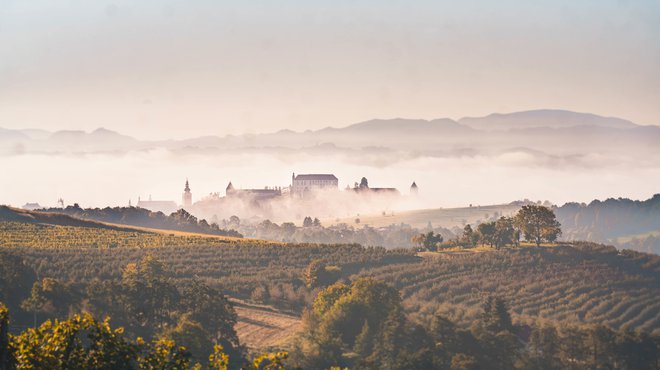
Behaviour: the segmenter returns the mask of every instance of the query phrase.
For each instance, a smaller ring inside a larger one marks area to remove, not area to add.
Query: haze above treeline
[[[290,185],[291,173],[334,173],[339,179],[339,187],[351,186],[365,176],[373,187],[395,187],[405,194],[413,180],[420,186],[420,202],[413,207],[447,207],[504,203],[519,199],[546,200],[559,204],[571,201],[588,202],[594,198],[623,197],[646,199],[659,190],[653,185],[660,183],[660,127],[639,125],[625,119],[559,110],[544,109],[474,118],[422,120],[401,118],[372,120],[343,127],[300,132],[284,129],[269,134],[223,135],[219,129],[217,135],[169,140],[139,140],[102,127],[92,132],[0,129],[0,159],[12,179],[1,185],[3,197],[0,202],[19,206],[26,202],[38,202],[45,206],[53,205],[61,196],[68,205],[76,202],[84,206],[124,205],[140,196],[179,201],[185,178],[190,179],[195,200],[214,192],[223,192],[228,182],[243,188]]]

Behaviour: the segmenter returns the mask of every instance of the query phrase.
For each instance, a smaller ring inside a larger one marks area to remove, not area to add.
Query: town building
[[[291,195],[295,197],[304,197],[309,194],[321,190],[338,190],[338,180],[336,176],[332,174],[302,174],[296,175],[293,172],[292,176]]]

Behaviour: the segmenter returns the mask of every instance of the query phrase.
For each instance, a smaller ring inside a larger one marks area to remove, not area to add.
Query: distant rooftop
[[[338,180],[336,176],[332,174],[300,174],[295,176],[295,180]]]

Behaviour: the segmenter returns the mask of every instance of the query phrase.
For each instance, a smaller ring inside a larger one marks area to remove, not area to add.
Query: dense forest
[[[614,244],[616,246],[646,252],[660,254],[660,202],[660,194],[655,194],[652,198],[642,201],[638,201],[622,198],[615,199],[611,198],[604,201],[595,200],[588,204],[568,203],[554,210],[562,227],[564,240],[580,240]]]

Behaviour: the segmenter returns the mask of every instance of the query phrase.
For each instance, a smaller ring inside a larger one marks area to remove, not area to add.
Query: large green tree
[[[172,314],[179,302],[180,297],[177,289],[170,279],[169,273],[165,269],[164,264],[151,255],[146,255],[138,264],[130,263],[124,268],[121,283],[121,299],[125,310],[129,315],[134,329],[160,330],[166,324],[173,323],[176,318]]]
[[[511,244],[515,244],[519,238],[519,235],[513,224],[513,219],[508,217],[500,217],[495,223],[493,239],[495,247],[498,249],[503,246]]]
[[[486,222],[478,225],[477,230],[479,237],[480,242],[483,244],[487,244],[491,246],[491,247],[495,245],[496,223],[494,222]]]
[[[234,368],[241,365],[245,354],[245,348],[240,345],[238,336],[234,328],[237,321],[237,315],[230,301],[219,291],[205,284],[197,279],[193,279],[192,282],[181,290],[181,302],[179,307],[179,311],[184,313],[184,318],[179,320],[179,326],[183,322],[187,322],[199,323],[210,336],[210,340],[214,343],[222,346],[231,359],[230,368]],[[194,329],[192,325],[184,325],[182,328]]]
[[[432,231],[428,231],[430,232],[420,234],[413,237],[411,241],[416,244],[420,247],[428,251],[436,251],[444,240],[442,234],[436,234]]]
[[[343,355],[358,350],[361,359],[379,365],[375,368],[382,368],[383,362],[391,362],[400,349],[397,345],[405,335],[403,325],[405,320],[399,294],[396,290],[381,282],[371,279],[363,278],[355,281],[349,286],[340,283],[332,285],[320,292],[313,306],[313,310],[306,315],[304,324],[307,352],[305,368],[326,368],[332,365],[340,364],[346,366],[355,364]],[[363,362],[362,367],[367,365]]]
[[[79,299],[68,285],[62,283],[56,279],[50,278],[45,278],[40,281],[38,281],[33,284],[30,297],[22,303],[22,307],[25,311],[44,314],[48,317],[53,318],[65,318],[69,313]]]
[[[303,273],[303,279],[308,288],[313,288],[327,286],[336,282],[339,278],[342,270],[336,266],[327,266],[319,260],[312,260]]]
[[[514,218],[514,223],[522,232],[525,240],[533,242],[538,246],[544,241],[551,242],[556,241],[561,232],[561,225],[556,219],[554,212],[549,208],[538,205],[524,205]]]
[[[465,225],[461,239],[462,243],[469,247],[474,247],[478,241],[478,233],[475,232],[472,228],[470,224],[466,224],[468,225]]]

